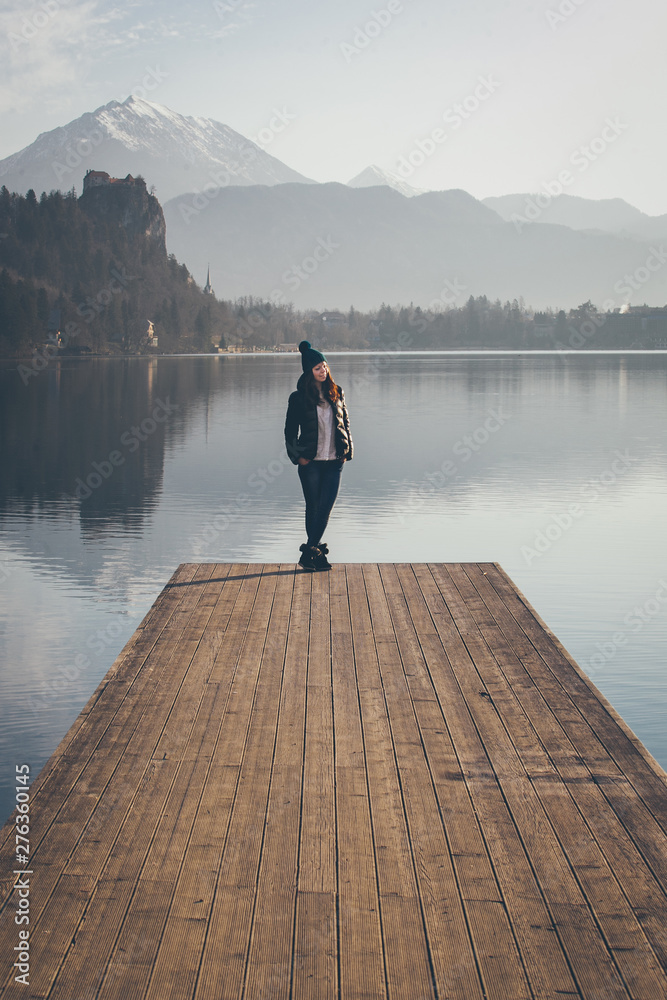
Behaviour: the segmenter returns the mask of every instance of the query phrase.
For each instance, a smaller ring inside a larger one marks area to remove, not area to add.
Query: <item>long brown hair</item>
[[[312,403],[317,403],[319,396],[319,385],[322,385],[322,395],[332,403],[336,403],[340,398],[341,394],[339,388],[332,378],[327,365],[327,377],[323,383],[318,383],[313,374],[312,369],[306,375],[304,390],[307,397]]]

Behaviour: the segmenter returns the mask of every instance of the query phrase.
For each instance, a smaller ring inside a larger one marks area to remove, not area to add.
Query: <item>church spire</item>
[[[210,281],[210,265],[208,265],[207,274],[207,280],[206,284],[204,288],[204,293],[210,295],[214,294]]]

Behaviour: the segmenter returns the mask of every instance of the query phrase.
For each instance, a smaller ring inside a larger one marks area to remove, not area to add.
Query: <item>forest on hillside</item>
[[[98,215],[87,210],[82,198],[54,191],[37,199],[33,190],[24,196],[10,194],[4,186],[0,192],[0,354],[15,356],[31,352],[59,330],[66,349],[72,352],[116,353],[141,351],[145,346],[149,320],[153,324],[163,351],[207,350],[223,341],[231,319],[226,305],[203,293],[184,266],[166,252],[163,242],[152,234],[139,232],[112,215]],[[160,215],[162,208],[152,199]]]
[[[375,311],[297,311],[291,305],[249,296],[230,302],[203,292],[186,267],[166,252],[164,218],[158,201],[146,192],[142,180],[133,218],[96,192],[95,200],[55,191],[37,198],[32,190],[25,197],[0,189],[0,356],[25,358],[48,349],[52,353],[114,355],[148,353],[210,352],[221,349],[264,350],[296,346],[304,337],[326,349],[416,350],[441,349],[570,349],[651,348],[667,346],[667,310],[642,308],[603,314],[589,301],[567,311],[534,312],[521,299],[503,303],[472,295],[464,305],[455,304],[453,294],[424,307],[383,304]],[[148,336],[151,329],[158,344]]]

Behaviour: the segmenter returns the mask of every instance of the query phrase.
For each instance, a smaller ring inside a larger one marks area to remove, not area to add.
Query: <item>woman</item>
[[[289,397],[285,428],[285,442],[288,455],[293,464],[298,465],[298,473],[305,499],[307,542],[301,546],[300,566],[307,571],[331,569],[327,558],[328,546],[321,540],[337,495],[344,462],[352,459],[353,449],[348,416],[342,389],[333,382],[324,354],[312,348],[308,341],[303,341],[298,345],[302,356],[303,373],[298,381],[296,390]]]

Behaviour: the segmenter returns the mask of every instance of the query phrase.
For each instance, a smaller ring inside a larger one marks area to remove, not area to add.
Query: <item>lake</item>
[[[345,390],[355,446],[355,459],[344,467],[340,494],[326,534],[332,562],[497,561],[664,768],[667,764],[667,530],[667,352],[414,353],[329,353],[332,374]],[[296,562],[304,536],[302,496],[295,468],[285,458],[283,429],[287,399],[301,371],[299,356],[260,354],[123,359],[59,359],[28,380],[20,378],[16,362],[0,362],[0,718],[0,819],[5,820],[13,807],[14,765],[28,762],[35,777],[179,563],[186,561]]]

